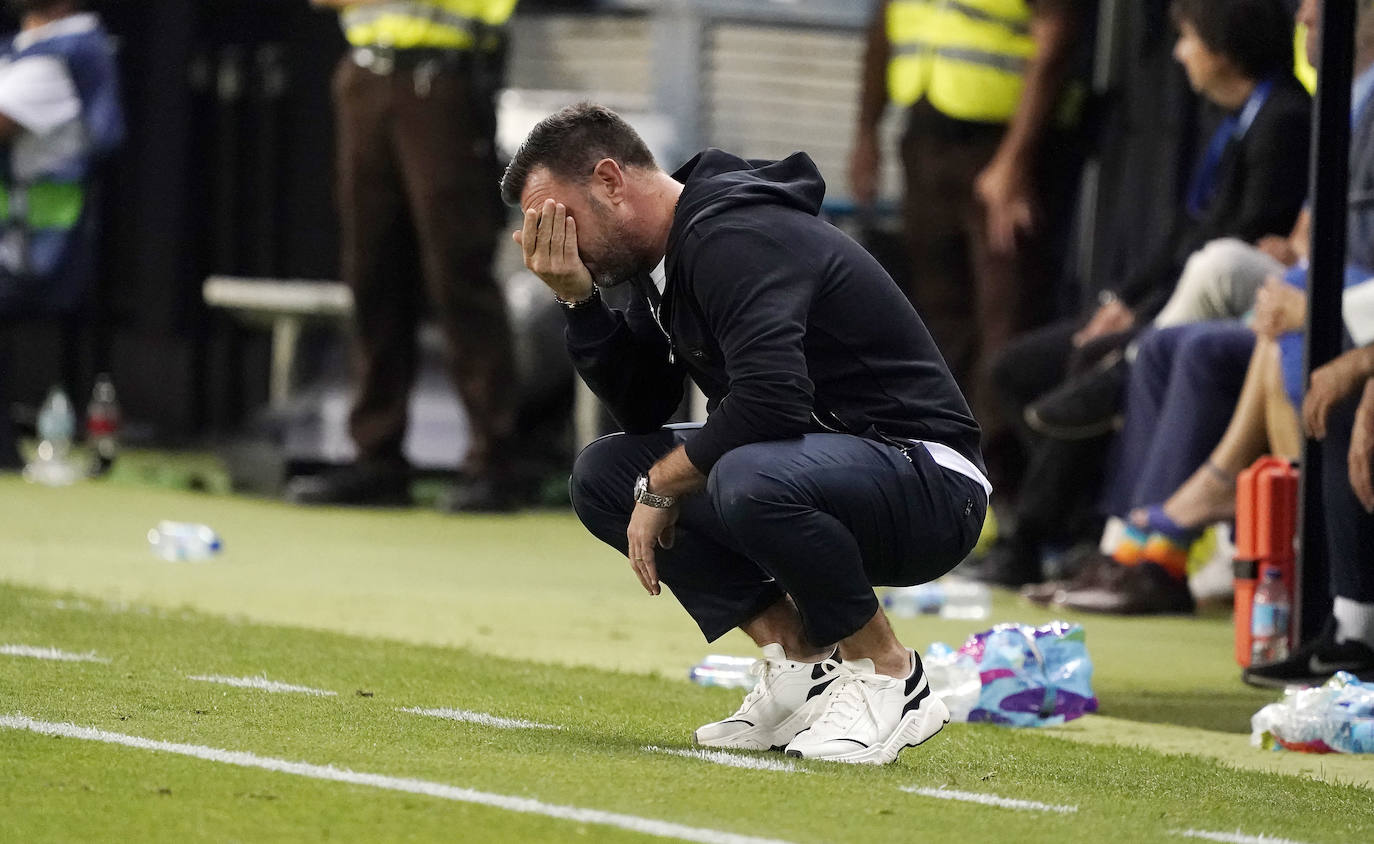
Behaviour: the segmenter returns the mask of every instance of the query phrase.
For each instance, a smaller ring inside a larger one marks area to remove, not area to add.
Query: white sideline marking
[[[994,795],[941,788],[931,788],[908,786],[902,786],[901,791],[935,798],[976,803],[1023,811],[1039,811],[1065,814],[1078,812],[1078,806],[1046,804],[1041,802],[1001,797]]]
[[[414,714],[507,729],[537,729],[562,730],[561,726],[528,721],[520,719],[510,719],[484,713],[447,708],[424,709],[424,708],[409,707],[397,709],[399,711]]]
[[[1238,829],[1234,832],[1219,832],[1191,829],[1186,830],[1171,830],[1172,834],[1184,837],[1202,839],[1233,844],[1303,844],[1303,842],[1263,835],[1248,835]]]
[[[17,644],[0,645],[0,654],[60,661],[110,663],[110,659],[97,656],[94,651],[80,654],[66,652],[50,647],[41,647]]]
[[[671,822],[605,811],[546,803],[535,799],[485,792],[422,780],[359,772],[333,767],[259,756],[251,753],[149,739],[65,723],[42,722],[17,714],[0,716],[0,727],[24,730],[40,734],[95,741],[169,753],[248,768],[256,768],[322,780],[341,782],[434,797],[459,802],[485,805],[510,811],[538,815],[576,822],[610,826],[644,834],[710,844],[787,844],[781,841],[683,825]]]
[[[655,746],[646,746],[641,749],[646,752],[667,754],[696,759],[723,765],[741,768],[794,773],[811,773],[787,760],[777,760],[738,755],[723,751],[666,748]]]
[[[187,675],[187,679],[204,682],[215,683],[244,688],[252,688],[274,693],[301,693],[318,696],[336,696],[338,692],[271,681],[263,677],[243,677],[239,678],[215,675]]]

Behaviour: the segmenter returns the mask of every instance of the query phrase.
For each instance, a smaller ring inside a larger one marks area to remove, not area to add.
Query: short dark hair
[[[1213,51],[1231,59],[1248,78],[1257,80],[1294,71],[1294,18],[1283,0],[1172,0],[1171,16],[1175,23],[1187,22],[1195,29],[1200,39]]]
[[[579,184],[590,177],[597,162],[607,158],[614,160],[622,167],[658,169],[654,157],[638,134],[623,118],[605,106],[583,102],[565,108],[545,118],[532,130],[514,155],[501,180],[501,193],[504,203],[513,206],[518,205],[531,172],[540,166],[547,167],[554,176]]]

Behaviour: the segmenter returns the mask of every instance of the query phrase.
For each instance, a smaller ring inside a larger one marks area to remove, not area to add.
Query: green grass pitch
[[[50,491],[0,477],[0,644],[52,648],[109,660],[73,662],[0,655],[0,841],[181,840],[646,841],[657,835],[707,841],[984,841],[995,842],[1182,841],[1187,832],[1335,843],[1374,840],[1374,758],[1269,753],[1248,747],[1248,716],[1275,696],[1242,687],[1230,658],[1228,618],[1132,620],[1083,617],[1103,712],[1057,729],[1023,730],[957,724],[880,770],[791,760],[790,770],[743,769],[647,749],[690,750],[691,729],[732,711],[741,693],[689,684],[686,669],[708,651],[751,653],[738,635],[708,647],[670,597],[644,596],[625,565],[562,512],[460,519],[421,512],[304,511],[269,502],[105,483]],[[204,521],[221,532],[227,550],[209,564],[167,564],[149,554],[143,534],[163,518]],[[917,649],[936,639],[956,644],[984,623],[921,619],[895,621],[899,636]],[[405,708],[450,708],[557,727],[509,728],[410,714]],[[944,789],[1076,810],[1041,811],[938,799],[905,789]],[[278,693],[189,679],[207,675],[271,680],[336,694]],[[1042,623],[1053,616],[999,594],[994,619]],[[96,728],[112,741],[59,737],[15,726],[35,722]],[[128,745],[143,740],[187,745],[203,757]],[[328,770],[378,775],[370,784],[317,778]],[[248,753],[259,767],[227,764],[218,751]],[[785,761],[777,754],[735,754],[734,762]]]

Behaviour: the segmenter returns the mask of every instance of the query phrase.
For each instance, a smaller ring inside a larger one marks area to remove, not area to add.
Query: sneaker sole
[[[808,700],[798,710],[771,729],[752,726],[731,735],[711,740],[702,740],[699,730],[693,732],[693,742],[698,746],[715,748],[769,751],[781,751],[817,717],[827,696],[828,692]]]
[[[929,698],[927,706],[904,715],[898,726],[885,741],[870,747],[843,754],[806,756],[799,750],[787,749],[786,754],[793,757],[857,764],[881,765],[895,761],[901,752],[908,747],[918,746],[938,734],[951,719],[946,705],[938,698],[933,695]]]

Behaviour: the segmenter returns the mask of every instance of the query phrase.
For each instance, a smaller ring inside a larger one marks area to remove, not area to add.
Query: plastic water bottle
[[[988,586],[981,582],[959,578],[947,578],[943,583],[945,600],[940,612],[943,618],[966,620],[981,620],[987,618],[991,609],[991,594]]]
[[[751,689],[757,682],[759,678],[750,673],[750,669],[756,660],[752,658],[720,655],[708,655],[702,662],[690,669],[689,678],[698,685]]]
[[[939,581],[907,587],[895,587],[887,589],[883,597],[883,605],[890,615],[898,618],[937,613],[944,618],[962,620],[982,620],[990,614],[991,595],[987,585],[974,581],[951,577]]]
[[[162,559],[170,562],[197,561],[207,560],[219,553],[222,549],[222,542],[214,530],[203,524],[169,521],[160,521],[156,527],[148,531],[148,541],[153,553]]]
[[[944,586],[936,581],[907,587],[891,587],[885,591],[882,601],[885,610],[894,617],[913,617],[919,615],[940,613],[946,601]]]
[[[1289,625],[1291,602],[1279,568],[1269,567],[1264,570],[1262,582],[1256,590],[1253,600],[1251,618],[1252,664],[1263,665],[1281,661],[1289,656]]]
[[[958,652],[941,642],[930,644],[922,658],[923,668],[930,685],[931,691],[942,699],[950,711],[951,719],[958,722],[967,721],[970,712],[978,703],[981,692],[981,677],[976,663],[971,656]]]
[[[120,419],[120,411],[114,386],[109,375],[102,372],[96,379],[88,406],[86,423],[87,441],[96,453],[93,474],[102,475],[108,472],[117,454],[118,446],[117,438]]]
[[[41,407],[37,423],[38,434],[40,439],[34,459],[25,467],[24,476],[30,481],[51,486],[59,486],[73,483],[83,475],[71,462],[70,452],[75,426],[75,416],[70,401],[60,386],[53,386]]]

